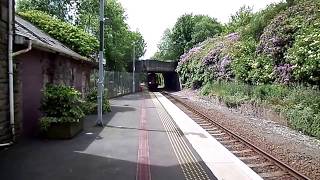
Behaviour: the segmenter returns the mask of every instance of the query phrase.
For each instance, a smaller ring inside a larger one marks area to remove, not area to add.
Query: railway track
[[[264,179],[271,180],[296,180],[309,180],[309,178],[295,170],[289,166],[277,159],[273,156],[251,143],[246,140],[245,139],[212,120],[205,114],[183,102],[183,100],[170,94],[166,92],[161,92],[165,96],[183,111],[217,140],[222,144],[230,151],[258,174]]]

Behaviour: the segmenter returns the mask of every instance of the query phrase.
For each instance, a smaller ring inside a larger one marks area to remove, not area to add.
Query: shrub
[[[313,84],[320,85],[320,20],[314,24],[304,28],[300,31],[292,48],[289,49],[287,53],[287,60],[293,67],[293,75],[296,80],[302,82],[307,82]]]
[[[293,108],[287,110],[287,116],[289,120],[290,125],[295,129],[296,129],[306,134],[320,138],[320,113],[315,113],[313,109],[309,107],[306,107],[300,104],[296,104]]]
[[[54,38],[58,40],[62,43],[66,45],[71,49],[80,54],[84,56],[89,57],[93,55],[97,52],[99,46],[98,41],[95,37],[85,32],[84,30],[64,21],[40,11],[32,10],[33,11],[20,12],[19,15],[34,24]]]
[[[81,94],[76,90],[74,88],[62,85],[47,85],[43,92],[43,96],[41,102],[41,110],[43,114],[43,118],[40,119],[40,125],[42,130],[46,130],[50,125],[50,123],[55,122],[79,122],[85,115],[82,109],[83,102],[81,98]]]
[[[295,40],[296,33],[305,25],[309,26],[308,25],[313,23],[316,18],[317,20],[318,9],[320,6],[319,2],[316,2],[311,0],[307,0],[288,8],[286,11],[282,12],[276,16],[266,28],[260,38],[260,42],[257,48],[257,52],[265,54],[269,56],[274,60],[275,64],[285,63],[284,56],[287,50],[291,47]]]
[[[183,84],[188,87],[198,88],[203,85],[213,80],[228,80],[233,79],[233,75],[231,71],[230,65],[232,61],[232,58],[229,54],[232,48],[234,43],[238,41],[240,38],[239,34],[235,33],[232,33],[222,37],[210,38],[205,41],[197,46],[193,48],[188,52],[181,56],[177,69],[177,71],[180,75]]]
[[[226,25],[225,32],[227,34],[238,32],[242,32],[247,25],[249,24],[252,19],[253,15],[252,8],[244,6],[240,8],[235,14],[231,16],[230,22]]]
[[[86,96],[85,101],[83,108],[86,114],[96,114],[97,112],[97,106],[98,108],[97,99],[97,88],[94,88],[90,90]],[[108,96],[108,94],[106,90],[105,89],[103,96],[103,103],[102,108],[103,112],[111,112],[111,108],[109,102],[107,94]]]
[[[259,85],[247,85],[242,83],[230,82],[225,82],[213,82],[203,86],[201,92],[203,95],[216,96],[228,106],[232,108],[240,105],[245,102],[253,102],[270,106],[275,110],[284,114],[287,118],[290,126],[295,129],[301,131],[306,134],[320,138],[320,92],[312,89],[301,86],[292,87],[281,85],[273,85],[269,84]]]
[[[266,9],[253,14],[249,8],[242,8],[232,19],[231,23],[226,28],[226,32],[238,32],[228,35],[220,36],[208,39],[188,52],[181,56],[177,71],[186,87],[201,88],[201,93],[205,95],[212,95],[216,96],[230,107],[234,107],[246,102],[254,102],[270,106],[275,110],[284,114],[288,119],[290,126],[305,133],[319,138],[320,115],[320,96],[319,92],[320,82],[320,16],[319,12],[320,2],[312,0],[297,0],[289,5],[282,3],[268,6]]]
[[[269,25],[272,20],[281,12],[287,8],[286,4],[284,3],[279,3],[277,4],[272,4],[267,6],[266,9],[264,9],[258,12],[253,14],[248,23],[244,28],[243,26],[241,32],[240,30],[241,36],[248,38],[254,38],[255,40],[259,40],[260,37],[264,31],[265,27]]]
[[[247,85],[242,83],[232,82],[227,82],[223,81],[219,82],[215,81],[204,86],[201,91],[202,94],[207,95],[215,96],[217,97],[224,102],[225,102],[228,107],[234,107],[238,106],[248,100],[250,92],[250,86]]]
[[[254,59],[254,62],[251,67],[251,71],[249,73],[249,77],[251,80],[251,81],[256,83],[257,84],[263,84],[271,82],[274,80],[273,72],[274,66],[273,62],[271,58],[267,56],[259,56]]]
[[[252,66],[254,62],[254,60],[256,44],[255,40],[253,38],[249,38],[245,40],[242,40],[234,44],[234,47],[231,52],[231,56],[235,60],[231,62],[231,68],[234,74],[236,79],[245,82],[251,82],[250,76],[250,71],[252,70]]]

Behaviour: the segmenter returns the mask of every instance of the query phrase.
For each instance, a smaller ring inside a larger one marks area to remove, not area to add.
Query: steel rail
[[[205,114],[204,113],[197,110],[186,103],[182,101],[178,98],[172,95],[167,92],[161,92],[166,96],[168,96],[185,107],[191,112],[196,114],[206,120],[212,123],[223,130],[231,136],[236,139],[253,149],[253,150],[261,155],[265,158],[272,162],[277,166],[283,170],[285,172],[287,172],[292,176],[298,179],[307,180],[311,180],[311,179],[292,168],[288,165],[280,160],[279,160],[273,156],[250,142],[249,141],[234,133],[230,130],[222,125],[216,122],[209,117]]]

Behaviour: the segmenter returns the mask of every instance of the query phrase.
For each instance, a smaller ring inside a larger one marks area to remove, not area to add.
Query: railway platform
[[[94,127],[96,116],[88,116],[85,122],[85,130],[72,140],[47,140],[33,139],[25,140],[5,150],[0,151],[0,179],[24,180],[28,179],[37,180],[66,179],[88,180],[104,179],[121,180],[133,179],[142,180],[180,180],[237,179],[261,179],[260,177],[223,147],[218,142],[167,99],[159,93],[142,92],[121,97],[111,100],[112,112],[104,116],[105,127]]]

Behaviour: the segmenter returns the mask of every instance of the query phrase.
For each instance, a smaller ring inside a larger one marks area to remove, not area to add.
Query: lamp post
[[[135,92],[135,41],[133,44],[133,64],[132,64],[133,66],[133,70],[132,75],[133,79],[132,84],[133,85],[132,90],[134,94]]]
[[[105,2],[104,0],[100,0],[100,37],[99,56],[99,69],[98,88],[98,92],[97,96],[98,106],[97,108],[98,116],[96,121],[96,125],[99,126],[103,126],[103,111],[102,107],[103,101],[104,81],[104,69],[103,65],[104,57],[104,17],[104,10]]]

